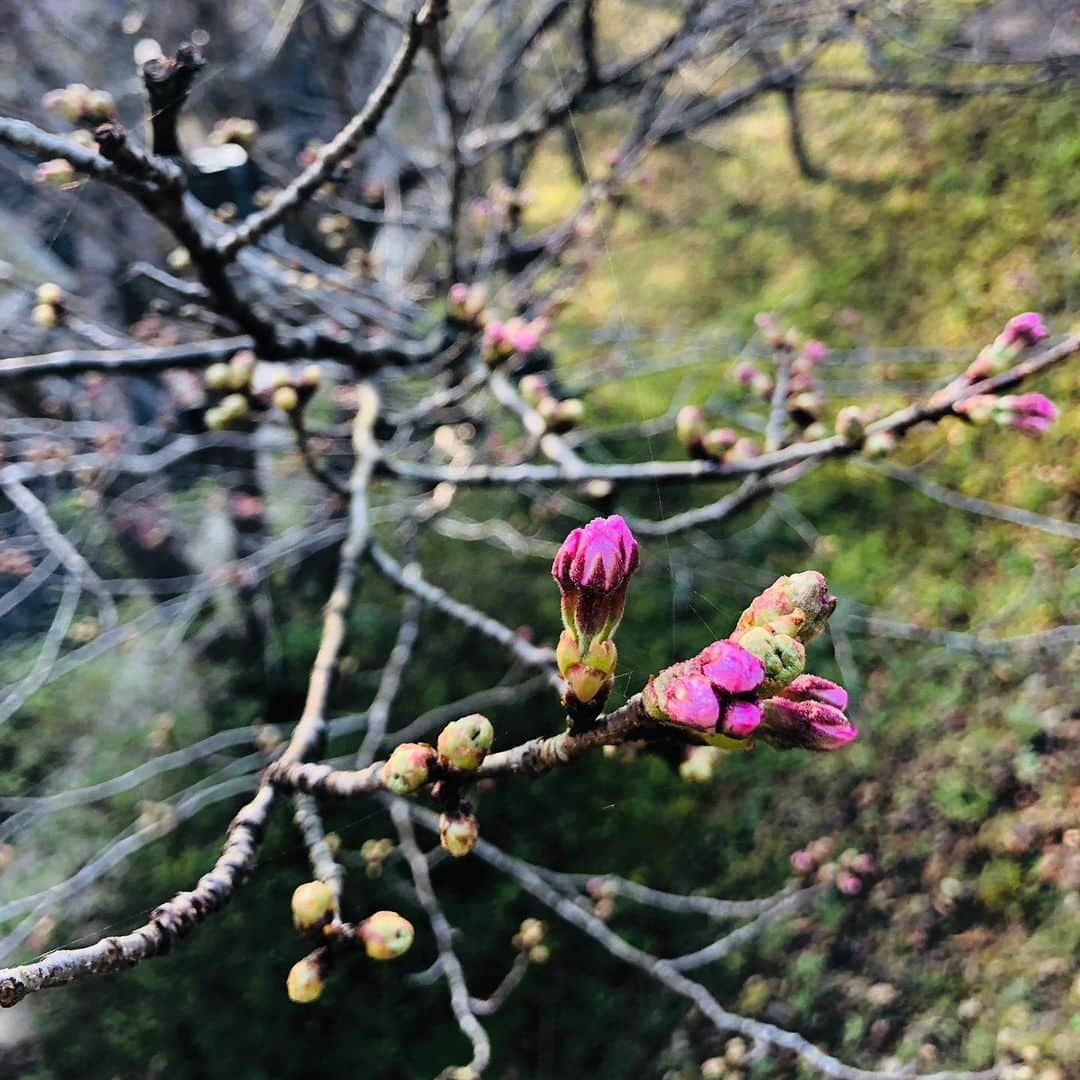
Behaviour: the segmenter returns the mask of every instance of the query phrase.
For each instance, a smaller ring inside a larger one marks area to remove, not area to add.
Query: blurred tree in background
[[[1077,424],[1070,408],[1039,442],[1015,432],[1017,405],[952,406],[992,370],[969,366],[1015,312],[1039,310],[1054,336],[985,363],[1046,366],[1013,392],[1075,398],[1076,317],[1080,139],[1075,81],[1080,28],[1069,3],[772,4],[604,2],[400,3],[41,3],[5,10],[0,119],[0,489],[0,965],[19,965],[128,933],[158,904],[152,960],[28,997],[0,1014],[0,1065],[16,1076],[424,1076],[466,1060],[496,1076],[759,1077],[880,1074],[997,1068],[1004,1077],[1065,1078],[1076,1059],[1080,873],[1076,683]],[[485,778],[471,788],[482,844],[461,860],[442,852],[424,811],[455,811],[456,787],[408,801],[295,797],[287,745],[346,774],[477,710],[492,718],[498,755],[564,726],[548,650],[560,631],[550,560],[571,528],[618,511],[631,522],[643,559],[629,592],[607,716],[623,716],[651,675],[727,636],[751,599],[781,575],[815,567],[840,601],[806,668],[845,685],[859,738],[838,753],[694,753],[669,728],[617,737],[549,776]],[[284,979],[310,947],[290,927],[289,899],[298,883],[342,874],[345,922],[396,909],[417,927],[413,949],[391,964],[342,955],[316,1003],[291,1003]],[[277,761],[277,805],[246,832],[254,872],[221,911],[185,906],[241,805],[270,797],[263,770]],[[720,1021],[661,970],[627,964],[613,938],[654,957],[690,957],[683,976],[751,1029]],[[354,564],[353,599],[336,628],[327,597]],[[423,886],[427,868],[453,935],[444,937]],[[468,987],[452,1001],[447,940]],[[468,613],[417,586],[413,566]],[[928,423],[888,427],[913,402]],[[340,635],[325,671],[315,658]]]

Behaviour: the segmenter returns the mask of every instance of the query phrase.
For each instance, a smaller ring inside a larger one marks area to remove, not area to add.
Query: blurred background
[[[840,460],[718,526],[647,540],[620,635],[618,694],[730,629],[744,605],[779,574],[816,567],[841,600],[829,635],[813,645],[812,668],[845,684],[861,737],[842,754],[732,754],[707,784],[689,784],[660,756],[598,755],[535,783],[505,783],[481,795],[482,834],[519,857],[564,871],[621,874],[659,888],[743,899],[776,890],[790,875],[793,850],[870,852],[876,869],[857,898],[831,894],[708,969],[708,987],[732,1008],[797,1030],[854,1064],[980,1068],[1004,1054],[1021,1076],[1065,1080],[1080,1061],[1080,728],[1076,639],[1054,629],[1080,622],[1076,529],[1080,484],[1075,363],[1039,381],[1064,415],[1042,441],[956,422],[913,434],[888,461]],[[644,157],[549,336],[556,377],[588,410],[582,453],[607,462],[678,456],[667,418],[688,402],[751,429],[754,412],[732,371],[741,360],[768,361],[753,318],[763,310],[830,347],[818,374],[830,402],[894,406],[956,374],[1016,311],[1039,310],[1055,333],[1075,328],[1080,302],[1080,101],[1075,84],[1080,18],[1069,0],[874,5],[861,37],[836,41],[798,96],[773,93]],[[300,1010],[286,1000],[282,980],[299,953],[289,925],[288,895],[310,872],[286,814],[273,821],[252,880],[227,908],[170,954],[130,971],[42,994],[0,1015],[0,1072],[13,1077],[431,1076],[464,1053],[442,986],[409,982],[433,957],[426,929],[405,962],[337,972],[321,1002]],[[145,108],[138,61],[192,39],[207,56],[179,128],[208,205],[248,212],[351,116],[383,70],[398,28],[366,0],[7,3],[1,3],[0,111],[61,131],[41,96],[75,81],[110,91],[128,128],[141,133]],[[244,634],[170,635],[171,619],[80,658],[25,698],[0,727],[0,797],[40,796],[93,784],[220,731],[254,725],[267,740],[299,714],[337,539],[328,541],[259,583],[266,614],[257,654]],[[122,831],[170,813],[178,798],[244,773],[249,740],[101,801],[9,824],[17,804],[0,798],[0,910],[8,963],[129,928],[211,865],[237,799],[217,800],[75,893],[6,914],[4,904],[66,880]],[[0,148],[0,349],[7,355],[47,352],[66,340],[29,320],[36,283],[61,283],[79,320],[162,345],[217,327],[131,267],[134,258],[185,275],[174,241],[119,194],[91,184],[50,192],[33,183],[34,162]],[[696,1077],[728,1044],[701,1016],[567,926],[550,925],[549,954],[488,1024],[496,1077]],[[602,510],[576,493],[459,489],[449,513],[411,539],[432,580],[544,642],[555,639],[559,615],[549,562],[565,530]],[[403,192],[387,179],[424,170],[430,87],[418,81],[323,209],[294,224],[290,242],[425,307],[436,299],[413,281],[430,253],[409,227],[375,228],[364,215],[433,211],[423,183]],[[173,556],[203,570],[218,563],[234,529],[223,462],[165,494],[139,486],[111,493],[113,533],[79,490],[54,490],[49,507],[70,536],[127,560],[128,576],[168,579]],[[620,142],[627,114],[619,98],[571,114],[521,163],[502,162],[525,236],[564,221]],[[545,914],[481,862],[439,867],[440,893],[477,995],[491,992],[513,959],[511,940],[523,918]],[[526,681],[497,650],[424,612],[395,723],[494,684]],[[405,905],[401,862],[371,856],[393,829],[377,803],[327,807],[352,895],[365,910]],[[356,603],[331,715],[366,709],[397,630],[401,599],[373,577]],[[515,114],[574,70],[573,31],[555,25],[490,105],[489,120]],[[480,100],[486,61],[540,4],[452,5],[448,33],[475,19],[459,60]],[[606,917],[635,943],[666,956],[709,941],[709,927],[691,915],[664,919],[618,900]],[[600,0],[602,48],[621,55],[653,40],[681,10],[677,4]],[[51,615],[43,599],[6,611],[0,631],[0,673],[13,686],[31,671]],[[270,536],[283,536],[319,497],[289,454],[262,471]],[[559,727],[557,706],[539,687],[521,705],[491,712],[502,746]],[[0,426],[9,453],[49,436],[21,422],[49,414],[50,402],[3,387]],[[694,488],[628,492],[619,507],[654,519],[700,503]],[[736,83],[758,59],[735,47],[706,71],[710,94]],[[4,593],[26,578],[9,558],[26,547],[6,506],[0,528]],[[711,1076],[797,1076],[792,1062],[741,1064],[736,1055]],[[467,191],[463,217],[479,232],[503,189]],[[141,423],[158,411],[157,391],[131,379],[126,409]],[[69,628],[64,655],[95,641],[101,629],[82,611]],[[466,445],[514,438],[506,422],[455,432]],[[257,138],[214,138],[215,124],[231,116],[255,121]],[[790,4],[793,41],[815,11]],[[240,616],[219,596],[214,615],[227,629]],[[400,537],[389,513],[381,536]]]

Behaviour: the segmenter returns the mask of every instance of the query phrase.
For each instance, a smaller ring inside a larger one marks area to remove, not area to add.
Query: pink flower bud
[[[954,405],[954,412],[965,417],[974,424],[983,424],[988,422],[994,417],[998,404],[998,398],[992,394],[978,394],[959,401]]]
[[[468,287],[465,283],[457,282],[450,287],[449,294],[449,299],[455,304],[463,305],[468,297]]]
[[[846,709],[848,702],[848,695],[845,689],[837,684],[823,677],[810,674],[804,674],[797,677],[781,692],[781,696],[794,700],[812,700],[824,703],[840,710]]]
[[[1039,393],[1029,393],[1018,395],[1007,395],[998,399],[995,412],[998,422],[1032,435],[1041,435],[1047,431],[1059,415],[1058,409],[1050,399]]]
[[[798,874],[807,874],[813,871],[816,864],[812,855],[807,849],[801,849],[792,853],[790,857],[790,861],[793,868]]]
[[[763,701],[764,719],[759,731],[767,743],[777,749],[800,748],[815,751],[827,751],[841,748],[856,738],[857,730],[841,710],[821,702],[812,700],[793,701],[784,697],[774,697]]]
[[[702,450],[708,457],[720,460],[724,458],[726,452],[732,448],[739,441],[735,432],[729,428],[715,428],[707,431],[700,440]]]
[[[1049,337],[1048,331],[1043,322],[1040,314],[1033,312],[1026,312],[1015,316],[1009,320],[1000,337],[1002,341],[1006,346],[1018,344],[1026,348],[1032,347]]]
[[[852,871],[858,874],[863,875],[872,874],[875,869],[875,865],[873,857],[869,852],[861,852],[855,856],[851,866]]]
[[[553,562],[552,573],[561,590],[563,618],[566,629],[574,633],[580,650],[587,652],[593,642],[611,637],[623,614],[628,581],[640,563],[638,545],[621,515],[613,515],[607,518],[595,518],[585,526],[572,531],[561,546]]]
[[[828,353],[828,349],[822,342],[815,340],[810,340],[804,346],[802,355],[805,360],[812,365],[816,365],[822,361]]]
[[[749,386],[753,381],[761,372],[754,364],[745,361],[738,364],[734,370],[736,380],[743,386]]]
[[[856,895],[861,891],[862,885],[861,881],[857,875],[845,870],[839,873],[836,878],[836,884],[839,891],[848,896]]]
[[[706,423],[703,411],[698,406],[688,405],[681,408],[676,416],[675,427],[676,437],[681,444],[690,449],[701,439],[706,429]]]
[[[764,680],[765,670],[760,659],[734,641],[715,641],[699,654],[702,672],[715,689],[731,694],[747,693],[756,689]]]
[[[727,460],[731,462],[749,461],[755,458],[759,455],[759,448],[754,439],[747,437],[743,437],[738,439],[732,446],[727,456]]]
[[[702,675],[692,673],[671,680],[667,686],[663,701],[664,712],[671,722],[694,728],[714,731],[719,717],[719,705],[709,680]]]
[[[742,700],[733,700],[724,707],[718,728],[722,733],[734,738],[745,738],[752,734],[761,724],[763,716],[762,708],[756,701]]]

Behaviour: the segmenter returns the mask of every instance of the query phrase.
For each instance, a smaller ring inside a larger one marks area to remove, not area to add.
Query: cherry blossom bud
[[[747,700],[733,700],[725,705],[721,713],[717,728],[722,733],[735,739],[745,739],[755,731],[762,722],[763,714],[762,709],[758,702]]]
[[[1042,320],[1041,315],[1035,312],[1026,312],[1013,317],[1009,320],[1001,336],[1006,345],[1018,344],[1026,348],[1032,348],[1048,337],[1049,333]]]
[[[324,966],[315,956],[308,956],[293,965],[287,977],[287,991],[289,999],[296,1003],[312,1003],[320,997],[325,987],[325,973]]]
[[[864,453],[869,457],[878,458],[887,456],[895,451],[897,443],[896,435],[889,431],[878,431],[867,435],[864,445]]]
[[[36,167],[34,174],[34,181],[38,184],[49,187],[58,188],[63,188],[70,184],[74,181],[76,174],[75,168],[66,159],[58,158],[43,162]]]
[[[715,641],[698,655],[702,673],[709,680],[715,689],[731,694],[747,693],[756,689],[764,681],[765,671],[762,660],[741,645],[731,641]]]
[[[729,428],[717,428],[708,430],[702,437],[700,441],[701,448],[705,455],[716,460],[724,459],[726,453],[736,445],[739,441],[735,432]]]
[[[224,363],[216,363],[211,365],[205,370],[203,378],[204,385],[207,389],[215,391],[223,391],[230,388],[231,382],[231,376],[229,366]]]
[[[707,783],[714,777],[716,768],[723,751],[711,746],[699,745],[686,747],[685,755],[679,766],[679,775],[682,780],[689,783]]]
[[[550,396],[548,381],[545,376],[538,374],[525,375],[519,382],[518,388],[524,400],[534,408],[546,397]]]
[[[738,643],[760,660],[765,674],[765,692],[771,692],[785,686],[801,674],[805,666],[805,648],[799,640],[787,634],[779,633],[767,626],[749,628],[740,638]]]
[[[744,437],[738,439],[732,446],[727,455],[727,460],[732,463],[751,460],[759,456],[760,451],[757,443],[752,438]]]
[[[31,318],[34,323],[44,329],[50,329],[56,326],[58,321],[58,313],[57,308],[50,304],[36,304],[32,310],[31,314]]]
[[[383,783],[390,792],[399,795],[409,794],[419,789],[428,781],[431,768],[435,761],[436,752],[430,745],[423,743],[403,743],[396,747],[383,767],[382,774]]]
[[[313,390],[317,389],[321,383],[321,365],[313,363],[305,366],[302,370],[297,380],[297,385],[306,388]]]
[[[51,305],[57,307],[62,306],[65,300],[65,295],[63,289],[57,284],[53,282],[44,282],[37,287],[35,295],[38,303]]]
[[[1039,393],[1028,393],[1019,395],[1006,395],[998,399],[995,414],[997,422],[1023,432],[1037,436],[1046,432],[1057,418],[1060,412],[1051,400]]]
[[[223,429],[227,426],[227,421],[220,408],[215,407],[206,411],[204,418],[204,423],[208,431],[219,431]]]
[[[248,399],[242,394],[235,393],[226,396],[221,402],[219,408],[226,423],[231,423],[243,419],[248,416],[250,409]]]
[[[811,674],[804,674],[793,680],[782,692],[782,696],[797,700],[812,700],[821,702],[841,710],[847,709],[848,695],[846,689],[823,677]]]
[[[737,381],[743,386],[749,386],[760,372],[760,369],[753,364],[745,361],[738,364],[734,370],[734,375]]]
[[[411,923],[397,912],[386,910],[376,912],[359,925],[358,932],[369,958],[377,960],[388,960],[400,957],[411,947],[414,937],[414,929]]]
[[[709,681],[703,674],[689,673],[669,680],[662,702],[663,712],[668,720],[679,725],[711,731],[715,730],[719,714],[719,704]]]
[[[584,404],[580,399],[572,398],[558,402],[552,421],[554,429],[558,431],[567,431],[582,423],[585,417],[585,409]]]
[[[835,425],[835,431],[848,445],[857,446],[862,442],[865,435],[865,422],[862,411],[856,406],[846,406],[837,413]]]
[[[702,410],[696,406],[688,405],[681,408],[677,414],[675,424],[675,435],[679,442],[689,450],[699,443],[706,430],[706,423],[705,416]]]
[[[440,733],[437,744],[441,764],[466,771],[472,771],[478,768],[491,748],[494,738],[493,726],[486,717],[477,712],[450,722]]]
[[[801,849],[792,853],[790,857],[790,861],[793,868],[799,874],[808,874],[814,870],[816,863],[811,853],[805,849]]]
[[[861,890],[863,884],[857,875],[843,869],[836,877],[836,885],[839,891],[844,894],[849,896],[858,894]]]
[[[993,419],[998,405],[998,399],[996,395],[990,394],[980,394],[963,399],[954,405],[954,412],[964,417],[972,423],[977,424],[985,424]]]
[[[622,617],[629,579],[639,566],[640,558],[637,543],[622,517],[613,515],[607,518],[595,518],[585,526],[572,531],[561,546],[553,562],[552,573],[562,592],[562,610],[564,625],[575,637],[580,650],[588,651],[592,644],[612,636]]]
[[[805,345],[803,349],[802,356],[809,364],[815,365],[821,362],[828,353],[828,349],[822,342],[815,340],[810,340]]]
[[[823,630],[836,605],[836,599],[830,595],[824,576],[819,571],[810,570],[782,577],[752,601],[751,605],[740,616],[735,632],[731,636],[732,640],[742,643],[742,636],[751,628],[766,627],[778,633],[794,636],[803,643],[809,642]]]
[[[296,928],[300,933],[305,933],[323,924],[333,916],[335,909],[334,897],[328,886],[322,880],[316,880],[298,886],[292,895],[291,906],[293,921]]]
[[[764,719],[759,731],[768,744],[778,749],[800,748],[815,751],[825,751],[839,749],[857,737],[857,730],[840,709],[816,700],[794,700],[784,697],[772,697],[763,702]]]
[[[251,350],[244,349],[239,351],[232,356],[229,362],[231,388],[235,390],[242,390],[248,387],[252,380],[256,365],[256,356]]]
[[[272,396],[272,403],[275,408],[287,413],[292,413],[298,408],[299,402],[299,397],[295,388],[291,386],[281,386],[274,390]]]
[[[540,919],[528,918],[521,923],[518,932],[512,940],[516,947],[527,950],[531,949],[543,942],[546,932],[546,926]]]
[[[775,387],[775,383],[772,376],[764,372],[758,371],[752,378],[749,385],[752,392],[763,399],[768,400],[771,396]]]
[[[479,837],[479,827],[477,819],[471,808],[464,805],[454,811],[441,814],[439,822],[441,846],[452,856],[457,858],[466,856],[472,851]]]
[[[564,675],[567,687],[575,699],[583,704],[591,703],[605,688],[610,686],[610,677],[605,673],[582,664],[575,664]]]

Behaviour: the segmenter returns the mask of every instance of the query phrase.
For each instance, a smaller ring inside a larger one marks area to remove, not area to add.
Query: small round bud
[[[788,635],[776,632],[764,626],[750,628],[739,638],[739,643],[744,649],[760,659],[765,669],[765,681],[762,692],[767,693],[791,683],[805,669],[805,649],[799,640]]]
[[[865,421],[862,411],[856,406],[844,406],[837,415],[835,425],[835,431],[848,445],[857,446],[862,442],[865,434]]]
[[[56,326],[58,321],[58,315],[57,310],[53,305],[44,303],[35,305],[31,313],[31,319],[37,325],[45,329],[50,329]]]
[[[308,364],[301,372],[298,380],[300,384],[313,388],[318,388],[321,383],[321,367],[317,364]]]
[[[543,942],[546,931],[545,925],[540,919],[530,918],[521,922],[515,944],[524,949],[530,950]]]
[[[428,781],[430,769],[435,759],[435,751],[430,745],[423,743],[405,743],[396,747],[383,767],[382,776],[383,782],[387,789],[396,795],[405,795],[416,791]]]
[[[224,418],[227,423],[242,419],[248,415],[250,407],[247,398],[242,394],[234,393],[225,397],[220,404],[219,408]]]
[[[698,406],[688,405],[682,407],[677,414],[675,424],[676,439],[688,449],[702,438],[706,429],[706,420],[703,412]]]
[[[706,456],[719,460],[723,459],[726,453],[739,441],[734,431],[729,428],[718,428],[710,430],[703,434],[700,441],[701,448]]]
[[[256,365],[256,358],[254,353],[250,350],[245,349],[235,353],[229,361],[230,385],[235,390],[242,390],[249,386],[252,380]]]
[[[411,946],[414,936],[414,929],[411,923],[397,912],[386,910],[375,913],[359,925],[359,933],[369,958],[379,960],[394,959],[404,954]]]
[[[328,886],[322,880],[316,880],[298,886],[292,895],[291,906],[293,921],[296,928],[300,933],[305,933],[320,926],[333,916],[335,908],[334,897]]]
[[[218,362],[209,366],[204,373],[203,381],[206,388],[215,391],[223,391],[230,388],[230,370],[227,364]]]
[[[55,283],[51,282],[44,282],[36,288],[36,299],[39,304],[46,304],[54,306],[59,306],[63,304],[65,297],[63,289]]]
[[[684,758],[679,767],[679,775],[682,780],[689,783],[707,783],[713,778],[718,761],[723,752],[711,746],[693,746],[686,749]]]
[[[544,944],[539,944],[532,948],[528,952],[528,958],[530,963],[541,965],[547,962],[550,957],[550,948]]]
[[[449,723],[440,734],[438,740],[438,750],[441,760],[455,768],[468,771],[476,770],[483,761],[491,747],[494,739],[493,726],[487,718],[477,712]]]
[[[219,406],[214,408],[208,409],[204,415],[204,423],[207,429],[211,431],[219,431],[223,429],[227,426],[227,420]]]
[[[275,408],[287,413],[291,413],[295,411],[299,404],[299,397],[296,390],[291,386],[281,386],[274,390],[272,397],[272,402]]]
[[[443,813],[440,817],[440,845],[451,855],[456,858],[464,857],[472,851],[479,837],[479,828],[477,819],[470,809],[460,808],[454,813]]]
[[[309,956],[294,964],[287,977],[287,992],[290,1000],[296,1003],[311,1003],[320,997],[325,986],[325,977],[322,964],[316,959]]]
[[[878,458],[886,456],[895,450],[897,443],[896,435],[889,431],[878,431],[867,436],[864,445],[864,451],[868,457]]]
[[[181,271],[187,269],[191,263],[190,253],[186,247],[180,246],[171,250],[166,257],[166,262],[170,268],[177,271]]]

